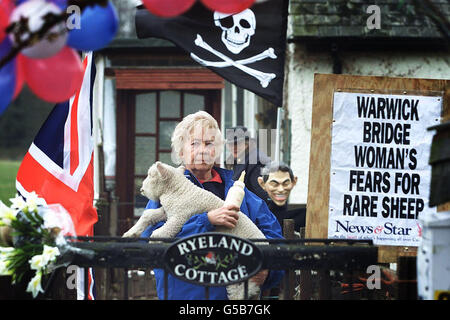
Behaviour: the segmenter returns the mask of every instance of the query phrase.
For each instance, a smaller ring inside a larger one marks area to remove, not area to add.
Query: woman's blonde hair
[[[171,138],[172,152],[171,158],[173,163],[178,165],[182,164],[181,152],[185,143],[190,140],[193,129],[202,129],[215,130],[214,135],[215,139],[214,142],[216,150],[216,161],[221,155],[223,148],[223,138],[217,122],[210,114],[204,111],[200,111],[188,115],[176,126]]]

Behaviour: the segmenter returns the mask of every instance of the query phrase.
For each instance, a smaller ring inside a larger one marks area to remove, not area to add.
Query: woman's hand
[[[237,223],[238,217],[238,213],[240,208],[235,205],[230,204],[226,206],[213,210],[207,213],[208,219],[212,225],[220,226],[224,226],[231,229],[235,227]]]

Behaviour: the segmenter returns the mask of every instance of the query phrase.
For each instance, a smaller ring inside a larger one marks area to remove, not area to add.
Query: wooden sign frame
[[[338,75],[332,74],[315,74],[312,113],[310,158],[308,193],[305,238],[328,238],[328,212],[330,191],[331,135],[333,116],[333,100],[334,92],[356,92],[415,95],[440,95],[444,96],[442,115],[442,121],[450,120],[450,80],[417,79],[409,78],[399,78],[371,76]],[[379,246],[378,262],[383,263],[397,262],[398,256],[415,256],[417,252],[417,247],[389,246]],[[438,207],[438,211],[448,210],[449,205]]]

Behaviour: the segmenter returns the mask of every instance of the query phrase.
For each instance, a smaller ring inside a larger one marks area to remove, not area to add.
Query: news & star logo
[[[335,232],[340,233],[344,232],[350,234],[365,234],[369,235],[374,234],[395,235],[402,236],[411,236],[413,228],[409,227],[402,227],[396,226],[391,222],[387,222],[383,225],[373,226],[369,225],[365,225],[351,224],[349,220],[341,221],[336,220],[336,225]],[[416,222],[419,238],[421,236],[422,230],[421,226]]]

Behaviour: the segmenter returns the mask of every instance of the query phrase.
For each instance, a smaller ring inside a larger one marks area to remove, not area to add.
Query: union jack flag
[[[92,52],[86,54],[83,61],[84,75],[81,87],[69,101],[57,104],[52,111],[35,138],[23,160],[19,169],[16,180],[16,190],[26,199],[28,194],[34,191],[37,195],[45,200],[47,204],[60,204],[68,211],[72,218],[77,236],[93,236],[93,225],[98,221],[97,212],[93,204],[94,198],[93,171],[93,152],[94,148],[92,118],[93,85],[95,80],[96,70]],[[94,279],[90,271],[89,282],[90,291],[89,298],[93,299],[92,288]],[[83,287],[80,282],[85,278],[79,271],[78,283]],[[79,285],[78,298],[82,294]]]

